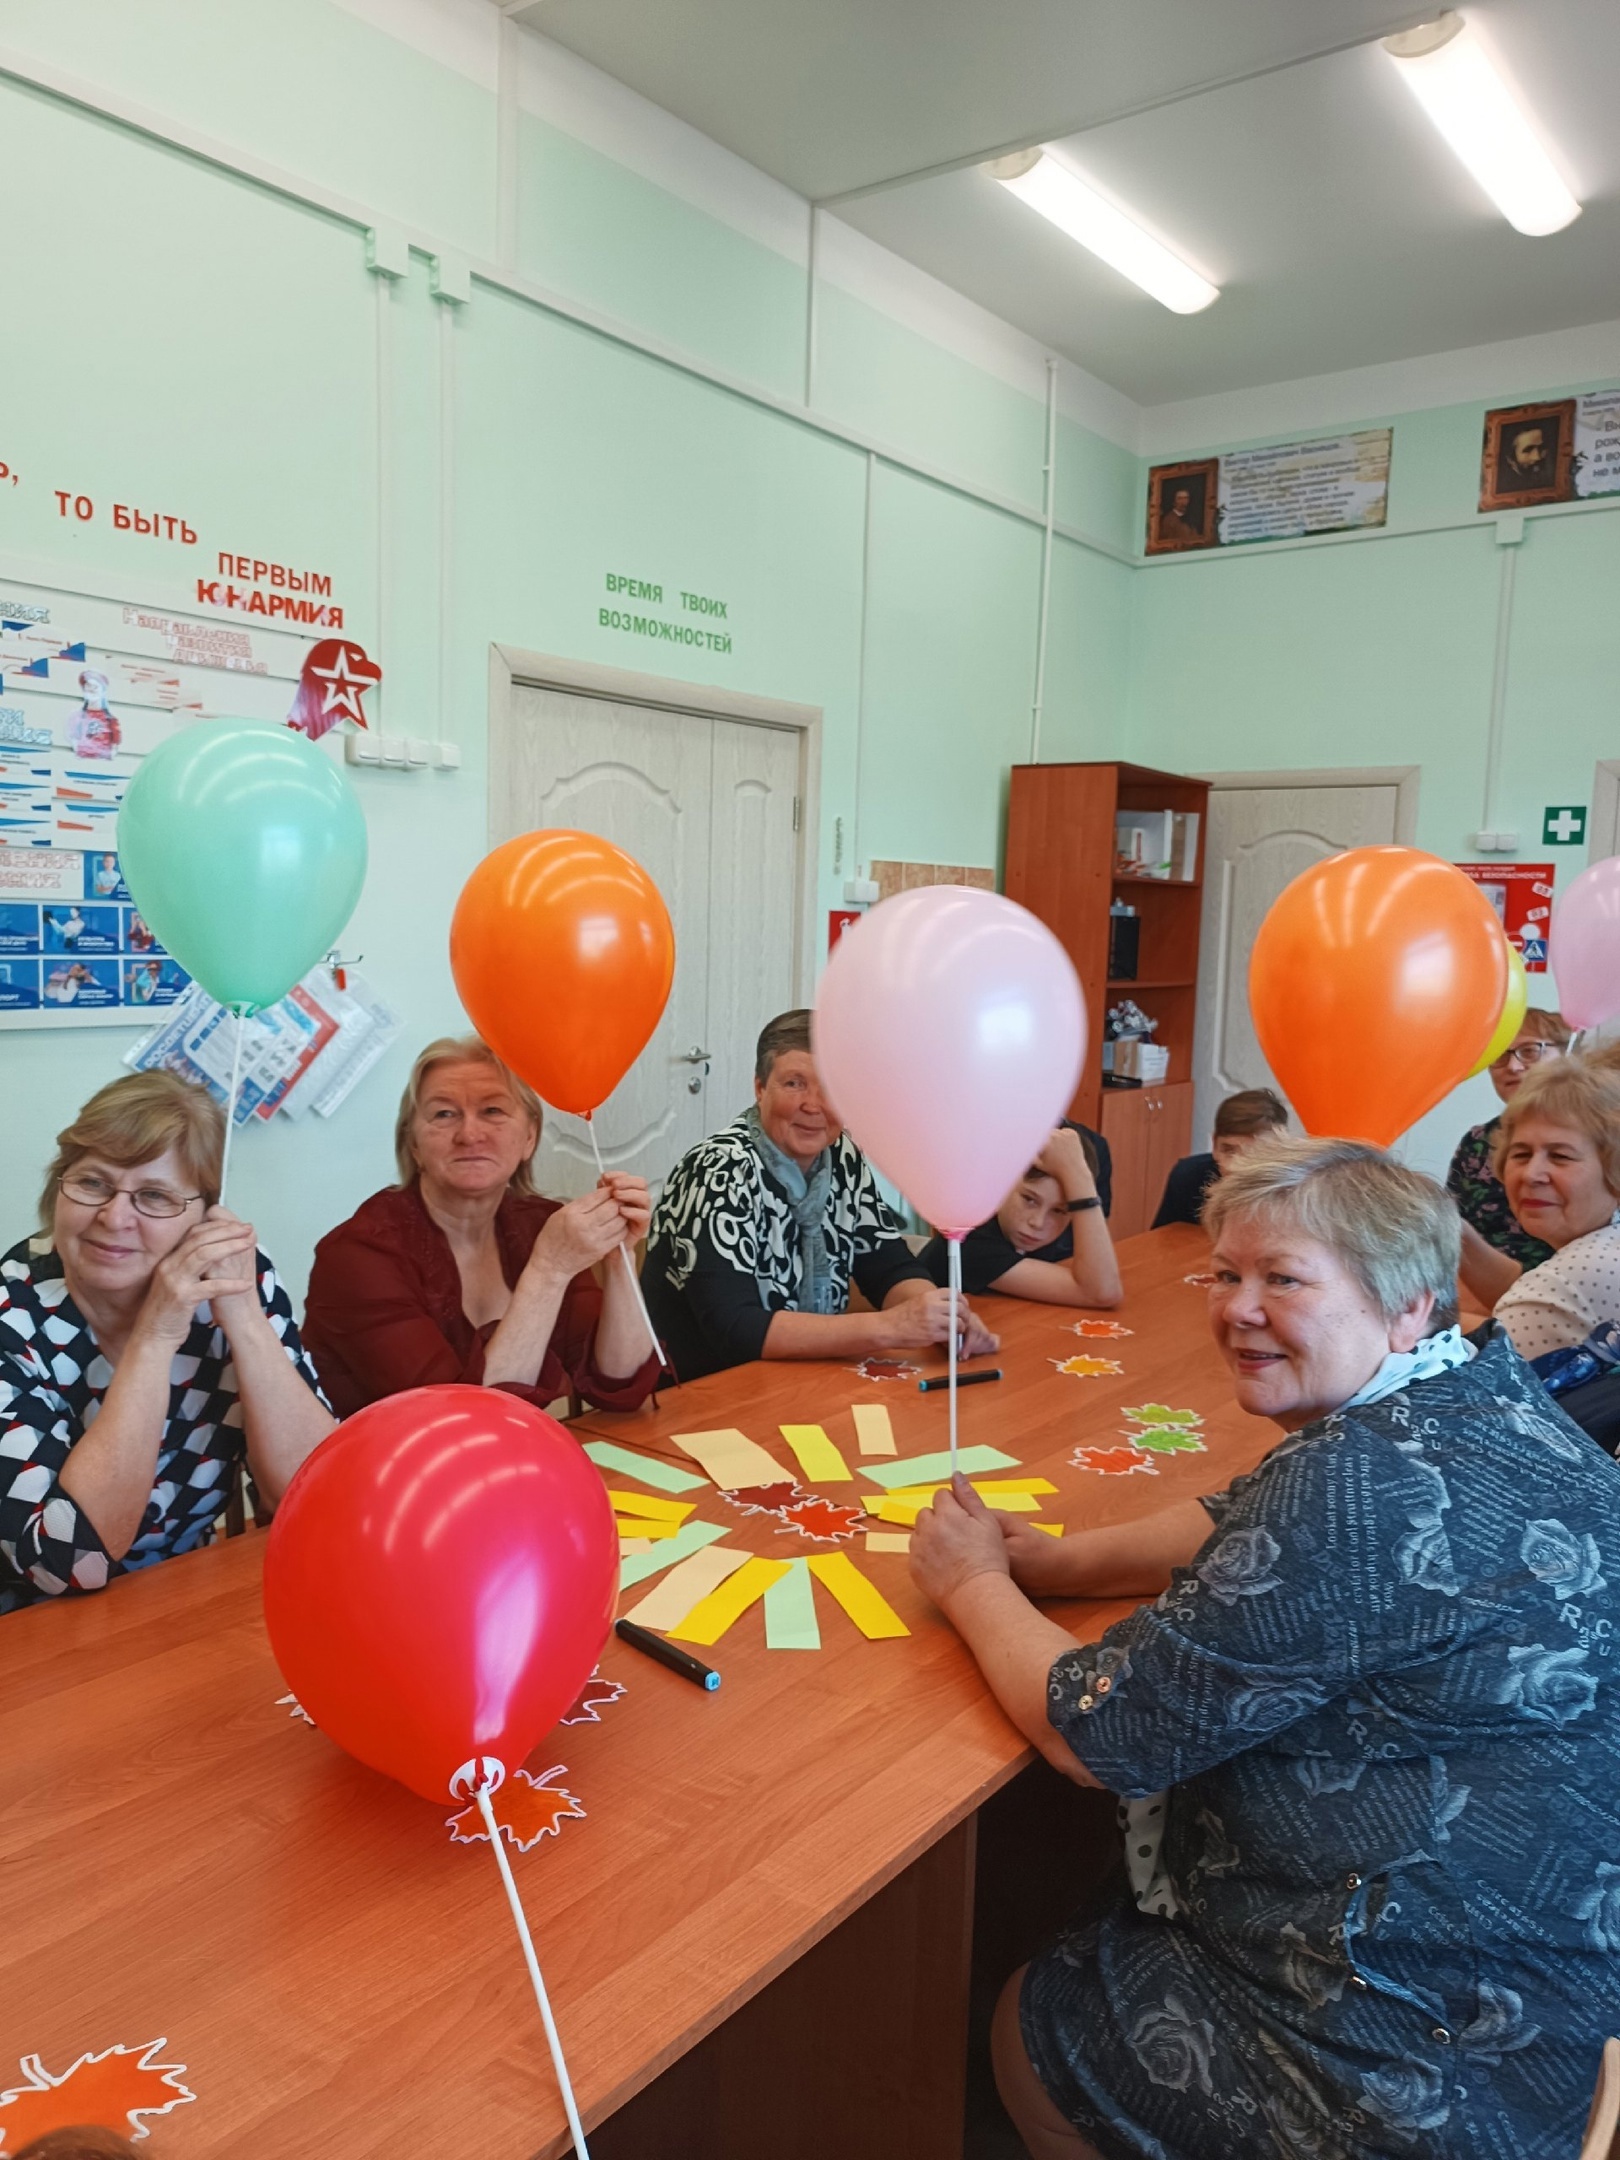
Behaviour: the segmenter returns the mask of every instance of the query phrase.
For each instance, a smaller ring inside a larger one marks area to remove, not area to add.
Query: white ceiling
[[[928,0],[531,0],[511,12],[802,193],[837,205],[837,215],[1145,406],[1613,319],[1620,309],[1620,4],[1615,0],[1465,0],[1466,10],[1520,89],[1586,209],[1564,233],[1532,239],[1513,233],[1453,159],[1372,41],[1437,10],[1431,0]],[[974,168],[980,157],[1034,141],[1061,142],[1068,158],[1222,286],[1222,297],[1202,315],[1174,317],[1059,234]]]

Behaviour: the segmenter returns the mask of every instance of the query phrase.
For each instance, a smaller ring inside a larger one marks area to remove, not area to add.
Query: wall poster
[[[1154,555],[1383,526],[1387,519],[1393,429],[1382,428],[1257,448],[1151,468],[1148,483],[1146,553]]]
[[[1485,414],[1479,510],[1495,511],[1620,494],[1620,385],[1570,397],[1489,410]]]
[[[1555,872],[1552,863],[1495,862],[1458,864],[1462,873],[1476,883],[1492,905],[1510,942],[1519,949],[1527,974],[1546,973],[1548,936],[1553,902]]]

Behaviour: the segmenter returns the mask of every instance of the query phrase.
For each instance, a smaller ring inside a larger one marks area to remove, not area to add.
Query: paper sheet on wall
[[[853,1475],[839,1451],[820,1424],[784,1424],[778,1427],[783,1438],[797,1459],[803,1476],[812,1483],[853,1482]]]
[[[889,1410],[883,1404],[857,1404],[852,1407],[859,1451],[864,1456],[894,1456],[897,1451]]]
[[[764,1610],[766,1645],[769,1650],[819,1650],[822,1644],[815,1608],[813,1583],[804,1557],[791,1562],[786,1573],[768,1587],[764,1594]]]
[[[949,1479],[952,1467],[949,1450],[925,1456],[903,1459],[893,1463],[862,1463],[862,1475],[887,1489],[933,1483]],[[1016,1459],[991,1446],[977,1445],[959,1449],[957,1468],[965,1475],[1020,1466]]]
[[[675,1565],[663,1581],[625,1616],[646,1627],[663,1631],[676,1624],[730,1574],[742,1568],[750,1556],[746,1552],[710,1544],[709,1549],[695,1552]],[[646,1573],[663,1564],[656,1551],[642,1558],[653,1563]]]
[[[862,1634],[872,1640],[907,1636],[911,1632],[890,1605],[844,1553],[812,1556],[807,1563],[810,1570],[833,1596]]]
[[[677,1493],[700,1489],[706,1482],[703,1477],[654,1457],[645,1456],[606,1441],[588,1440],[584,1446],[585,1455],[600,1469],[634,1477],[662,1492]]]
[[[699,1553],[702,1548],[718,1542],[725,1534],[722,1526],[698,1522],[682,1525],[674,1538],[655,1542],[648,1552],[636,1555],[622,1565],[620,1575],[621,1592],[651,1575]]]
[[[671,1638],[701,1646],[711,1646],[792,1567],[792,1562],[751,1558],[697,1604],[669,1631]]]
[[[686,1450],[702,1467],[711,1480],[723,1490],[768,1486],[786,1482],[783,1466],[737,1428],[672,1434],[672,1443]]]

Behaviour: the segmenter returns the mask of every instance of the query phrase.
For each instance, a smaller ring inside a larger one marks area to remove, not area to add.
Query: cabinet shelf
[[[1107,990],[1139,991],[1153,991],[1196,988],[1196,981],[1193,977],[1180,976],[1164,978],[1108,978],[1105,984]]]

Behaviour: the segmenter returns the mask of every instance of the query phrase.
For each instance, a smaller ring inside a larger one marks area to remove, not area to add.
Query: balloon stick
[[[226,1113],[219,1196],[219,1203],[223,1206],[229,1170],[232,1140],[235,1123],[243,1037],[246,1016],[245,1007],[231,1007],[234,1025],[231,1081],[225,1109]]]
[[[655,1355],[664,1371],[674,1372],[652,1323],[627,1239],[619,1244],[619,1249],[633,1293]],[[605,1169],[592,1114],[586,1113],[585,1118],[599,1176],[605,1176]]]
[[[958,1473],[957,1381],[958,1333],[957,1313],[961,1286],[961,1239],[951,1236],[948,1240],[950,1305],[948,1340],[949,1370],[949,1437],[950,1473],[953,1480]]]
[[[490,1801],[490,1784],[486,1781],[478,1785],[475,1797],[489,1837],[523,1949],[525,1960],[544,2026],[546,2038],[572,2138],[576,2160],[590,2160],[566,2064],[527,1920],[503,1846],[502,1834]]]

